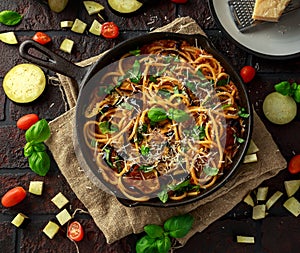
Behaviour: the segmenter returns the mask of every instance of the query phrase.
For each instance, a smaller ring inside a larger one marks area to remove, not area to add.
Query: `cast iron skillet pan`
[[[233,161],[232,169],[225,173],[214,186],[208,189],[198,196],[177,201],[169,201],[164,204],[157,197],[144,202],[136,202],[123,198],[118,197],[119,201],[126,206],[130,206],[143,205],[161,207],[171,207],[188,204],[204,198],[223,186],[232,176],[242,162],[245,155],[251,138],[253,121],[252,109],[247,92],[239,76],[225,57],[218,52],[206,37],[199,35],[188,35],[164,32],[162,33],[150,33],[122,42],[102,56],[97,62],[90,66],[86,67],[80,67],[62,58],[43,46],[31,40],[24,41],[20,46],[19,50],[22,57],[31,62],[54,71],[70,77],[77,81],[79,89],[79,94],[76,107],[76,127],[74,139],[75,139],[75,149],[81,165],[91,180],[93,182],[102,189],[105,189],[114,194],[113,189],[106,185],[97,166],[94,162],[90,150],[86,147],[82,131],[84,122],[83,112],[87,103],[91,93],[98,83],[93,82],[93,77],[108,65],[118,60],[121,56],[130,51],[156,40],[167,39],[180,41],[185,40],[191,44],[204,49],[216,58],[226,70],[237,87],[239,91],[241,100],[241,106],[245,108],[250,115],[245,121],[246,128],[245,141],[241,146]],[[43,55],[43,58],[35,56],[30,50],[36,50]]]

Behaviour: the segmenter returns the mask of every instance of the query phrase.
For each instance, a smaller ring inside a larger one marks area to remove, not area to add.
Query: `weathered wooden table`
[[[197,21],[218,49],[227,56],[234,67],[238,70],[248,62],[259,68],[257,75],[251,84],[247,85],[254,108],[263,121],[273,137],[284,157],[288,160],[295,154],[300,152],[300,114],[288,125],[280,126],[269,123],[264,117],[262,110],[262,102],[264,97],[273,90],[273,85],[282,80],[292,80],[300,83],[300,58],[279,61],[263,59],[241,49],[234,42],[224,35],[212,17],[206,0],[189,0],[188,4],[178,5],[166,0],[147,5],[142,11],[130,17],[118,16],[111,12],[105,0],[95,0],[105,6],[104,16],[109,21],[113,21],[119,26],[121,33],[117,39],[111,40],[97,37],[87,32],[81,35],[60,28],[60,21],[80,19],[88,23],[92,22],[93,18],[89,16],[83,6],[82,0],[70,1],[66,9],[59,14],[51,12],[45,1],[29,0],[0,1],[0,10],[15,10],[23,15],[23,21],[15,27],[0,26],[0,32],[9,31],[14,31],[20,42],[30,38],[37,31],[44,31],[52,37],[52,42],[49,48],[72,62],[78,62],[100,53],[112,47],[125,39],[149,32],[153,29],[167,24],[178,17],[189,16]],[[223,253],[228,252],[283,253],[294,253],[299,252],[300,244],[300,220],[289,213],[282,206],[282,201],[278,201],[265,219],[258,221],[251,220],[251,208],[242,202],[226,215],[189,240],[187,244],[175,252],[190,252]],[[29,169],[27,161],[23,156],[22,149],[25,143],[24,133],[16,128],[16,121],[23,115],[29,113],[36,113],[42,118],[51,120],[62,114],[69,109],[65,102],[65,97],[59,88],[53,85],[48,85],[44,94],[36,101],[26,105],[13,103],[6,97],[2,88],[2,81],[7,71],[17,64],[25,62],[19,55],[17,45],[8,45],[0,43],[1,60],[0,65],[0,197],[9,189],[20,184],[27,188],[30,181],[41,179]],[[63,233],[50,240],[41,231],[47,222],[54,217],[57,212],[49,197],[59,192],[63,192],[70,201],[73,209],[84,207],[69,187],[53,160],[50,171],[44,179],[46,185],[42,199],[31,195],[21,204],[12,208],[5,208],[0,205],[0,252],[6,253],[19,252],[40,252],[76,252],[75,246]],[[78,244],[80,252],[135,252],[135,241],[142,235],[131,235],[111,245],[106,244],[104,237],[88,214],[80,214],[79,219],[85,227],[86,238]],[[283,180],[299,179],[299,175],[293,176],[285,170],[275,177],[263,183],[273,191],[278,190],[284,191]],[[24,230],[15,228],[10,222],[18,212],[23,212],[31,216],[31,224]],[[76,42],[72,54],[67,54],[59,50],[60,43],[66,36]],[[239,244],[234,240],[237,234],[250,235],[256,238],[256,244]],[[49,71],[45,70],[47,74],[52,75]]]

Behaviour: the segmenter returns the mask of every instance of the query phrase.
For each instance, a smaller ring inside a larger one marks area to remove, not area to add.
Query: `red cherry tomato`
[[[296,155],[293,157],[292,158],[289,162],[288,167],[289,172],[292,174],[296,174],[300,172],[300,154],[299,154],[297,155]]]
[[[102,36],[108,39],[113,39],[117,37],[118,37],[119,33],[119,29],[117,25],[113,22],[106,22],[102,24],[101,33]]]
[[[42,32],[36,32],[36,34],[31,38],[35,41],[43,45],[49,43],[51,40],[50,36]]]
[[[17,127],[22,130],[26,130],[28,129],[39,120],[39,118],[37,114],[29,114],[22,116],[17,122]]]
[[[240,75],[245,83],[250,83],[248,82],[252,81],[255,76],[256,72],[255,68],[251,66],[244,66],[240,71]]]
[[[185,3],[189,0],[171,0],[171,2],[181,4]]]
[[[23,187],[19,186],[12,189],[5,193],[1,200],[2,205],[5,207],[11,207],[16,205],[22,201],[26,196],[26,192]]]
[[[77,221],[73,221],[68,227],[68,237],[72,240],[77,242],[82,240],[84,236],[84,231],[82,225]]]

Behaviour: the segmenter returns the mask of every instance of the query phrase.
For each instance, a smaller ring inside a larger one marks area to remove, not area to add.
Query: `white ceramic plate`
[[[282,17],[278,23],[273,23],[267,22],[256,27],[255,28],[244,33],[240,32],[236,26],[233,20],[228,3],[228,0],[210,0],[210,7],[215,19],[230,37],[240,44],[245,49],[264,58],[291,58],[300,56],[300,9],[293,11],[293,12]]]

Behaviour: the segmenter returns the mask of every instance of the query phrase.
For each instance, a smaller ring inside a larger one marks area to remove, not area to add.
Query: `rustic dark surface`
[[[117,39],[109,40],[86,33],[79,35],[67,30],[60,29],[59,24],[61,20],[72,20],[78,18],[90,24],[94,17],[90,17],[86,12],[83,6],[82,0],[70,0],[66,9],[60,14],[51,12],[45,1],[29,0],[0,1],[0,11],[8,9],[17,11],[23,15],[23,21],[15,27],[0,26],[0,32],[14,31],[20,42],[30,38],[37,31],[46,31],[54,41],[47,47],[74,63],[103,52],[125,39],[145,33],[153,29],[167,24],[177,17],[189,16],[196,20],[216,46],[229,60],[237,70],[249,62],[254,66],[259,66],[258,72],[254,80],[247,86],[254,108],[262,119],[273,137],[284,157],[288,160],[295,154],[300,152],[300,113],[289,125],[277,126],[269,123],[262,114],[262,103],[265,96],[272,91],[274,84],[282,80],[290,80],[300,83],[300,58],[281,61],[268,60],[259,58],[244,51],[222,33],[210,13],[206,0],[190,0],[186,5],[176,5],[166,0],[157,1],[146,6],[139,12],[129,17],[118,16],[111,12],[105,0],[95,0],[105,6],[104,16],[109,21],[113,21],[119,25],[121,32]],[[0,197],[12,187],[20,185],[27,189],[31,180],[44,180],[45,184],[44,192],[42,197],[29,194],[21,204],[11,208],[0,207],[0,253],[25,253],[76,252],[75,245],[66,238],[64,228],[52,241],[41,232],[49,220],[55,219],[58,210],[50,200],[57,192],[62,192],[71,202],[71,212],[78,208],[85,209],[67,184],[53,160],[51,164],[51,169],[45,178],[39,177],[29,169],[27,161],[23,156],[22,149],[25,143],[24,132],[16,128],[16,122],[20,116],[29,113],[36,113],[42,118],[51,120],[65,112],[68,108],[66,104],[64,95],[56,85],[48,85],[44,94],[36,101],[26,105],[13,103],[5,95],[2,88],[3,78],[7,71],[17,64],[27,62],[18,55],[18,45],[7,45],[0,42],[0,49],[0,183]],[[212,224],[204,231],[195,235],[184,247],[175,251],[180,253],[189,252],[223,253],[227,252],[250,253],[298,253],[300,246],[300,221],[282,207],[285,196],[270,210],[268,217],[257,222],[251,219],[251,208],[244,203],[238,204],[234,209]],[[83,224],[86,234],[85,239],[78,244],[80,252],[111,252],[124,253],[135,252],[135,241],[142,235],[131,235],[111,245],[106,244],[103,234],[96,226],[88,214],[77,214],[76,218]],[[283,180],[299,179],[299,175],[290,175],[286,169],[275,177],[261,184],[269,187],[270,193],[279,190],[284,191]],[[31,218],[31,223],[24,229],[17,229],[10,223],[12,219],[18,212],[23,212]],[[66,54],[59,50],[59,45],[66,36],[76,42],[72,54]],[[235,235],[247,235],[254,236],[256,240],[255,245],[239,244],[235,241]],[[47,74],[51,75],[50,71],[44,70]]]

